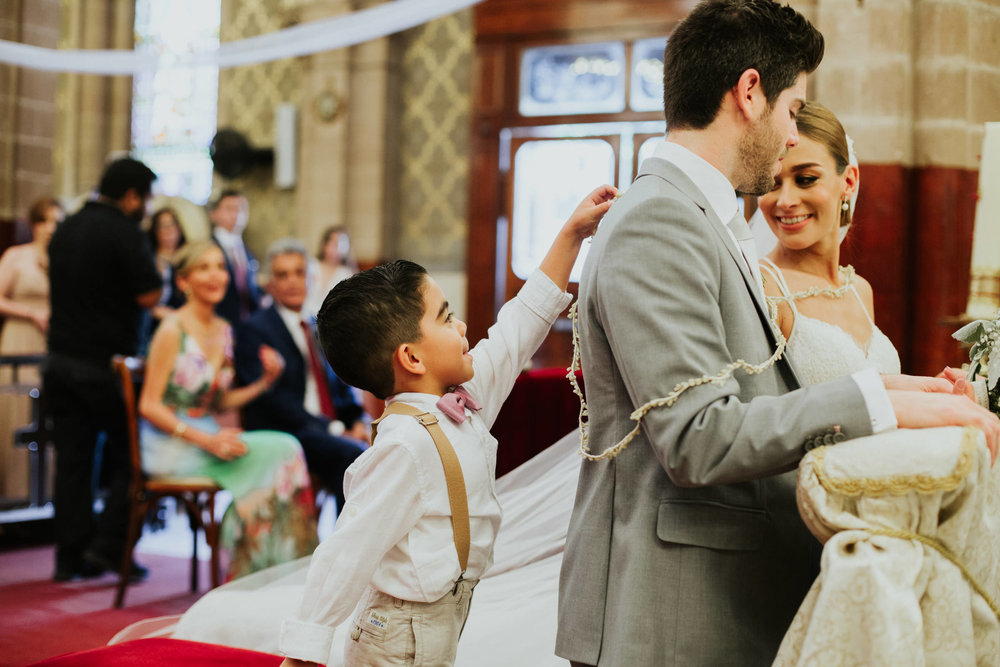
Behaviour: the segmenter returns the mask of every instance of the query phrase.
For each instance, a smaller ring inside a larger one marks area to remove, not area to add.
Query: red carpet
[[[111,574],[82,582],[58,583],[51,581],[54,559],[54,548],[33,546],[0,551],[0,666],[20,667],[50,657],[73,651],[103,646],[120,630],[133,622],[150,617],[182,613],[208,589],[208,563],[202,563],[201,593],[189,594],[189,559],[147,554],[139,556],[138,561],[150,569],[149,580],[128,587],[123,610],[112,609],[112,603],[117,577]]]

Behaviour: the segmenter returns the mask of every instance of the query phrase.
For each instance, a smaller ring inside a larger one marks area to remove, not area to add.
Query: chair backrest
[[[141,484],[143,480],[143,475],[139,437],[136,388],[143,380],[145,369],[145,360],[141,357],[115,355],[112,360],[113,371],[118,375],[121,386],[127,421],[130,463],[132,467],[132,482]]]

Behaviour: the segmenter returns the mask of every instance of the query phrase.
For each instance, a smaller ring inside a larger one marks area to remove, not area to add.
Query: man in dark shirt
[[[139,230],[156,175],[143,163],[126,157],[110,164],[103,173],[96,198],[60,225],[50,243],[51,316],[48,337],[48,357],[43,375],[44,387],[52,415],[57,456],[55,486],[56,580],[63,581],[118,568],[124,546],[128,513],[128,487],[130,466],[123,399],[109,361],[114,354],[136,354],[140,313],[158,302],[162,281]],[[108,490],[103,511],[96,522],[93,511],[92,479],[98,439],[103,432],[102,479]]]

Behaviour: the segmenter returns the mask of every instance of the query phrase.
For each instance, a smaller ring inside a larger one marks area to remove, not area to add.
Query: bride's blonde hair
[[[189,275],[197,263],[205,253],[214,248],[219,248],[212,240],[195,240],[187,243],[180,247],[175,254],[172,263],[176,275],[183,277]]]
[[[846,132],[840,122],[830,110],[819,103],[810,101],[805,103],[796,116],[796,122],[799,134],[819,143],[826,147],[835,163],[837,174],[843,174],[850,161],[850,156]],[[853,207],[846,210],[841,210],[840,227],[850,225],[852,221]]]

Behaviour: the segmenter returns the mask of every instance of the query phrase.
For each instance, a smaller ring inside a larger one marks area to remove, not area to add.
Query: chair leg
[[[190,589],[192,593],[197,592],[199,585],[198,537],[198,530],[200,523],[197,513],[197,499],[191,502],[185,499],[185,503],[193,540],[191,561],[190,580]]]
[[[118,584],[114,604],[114,608],[122,608],[125,594],[131,575],[131,567],[134,548],[139,538],[143,519],[153,499],[149,498],[143,499],[134,494],[132,498],[126,543],[123,552]]]
[[[219,541],[220,527],[215,516],[215,493],[213,492],[208,494],[207,506],[208,510],[208,522],[204,525],[206,540],[210,549],[211,563],[211,570],[210,575],[212,588],[217,588],[220,584]]]

